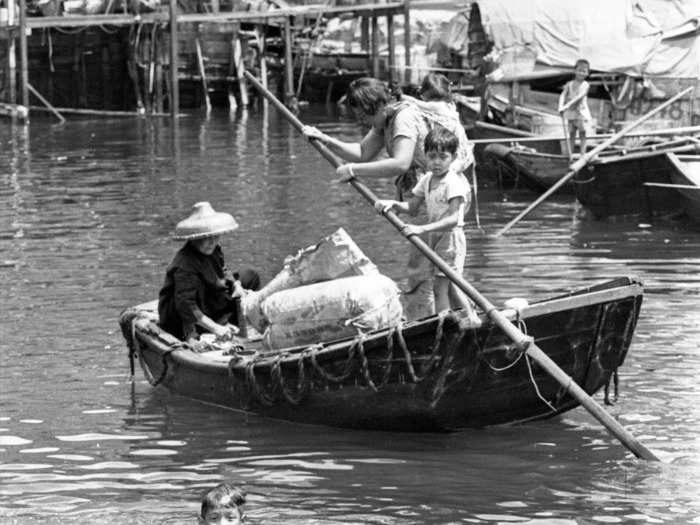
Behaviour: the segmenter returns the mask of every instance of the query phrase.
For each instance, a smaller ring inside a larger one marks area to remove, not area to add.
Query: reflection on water
[[[197,200],[210,200],[216,209],[231,211],[242,227],[222,242],[230,264],[255,264],[267,279],[277,272],[285,256],[342,226],[385,273],[401,281],[406,243],[350,188],[333,182],[331,167],[271,109],[181,119],[174,129],[168,120],[74,120],[59,128],[37,119],[29,128],[0,127],[0,276],[3,310],[0,343],[0,521],[14,523],[194,523],[201,493],[222,479],[234,479],[250,491],[249,514],[253,523],[684,523],[699,522],[700,397],[696,377],[700,364],[700,234],[675,223],[595,222],[580,219],[570,196],[554,196],[500,239],[490,236],[535,197],[529,192],[480,191],[481,232],[470,222],[467,277],[495,304],[515,296],[535,300],[620,275],[637,275],[647,286],[642,313],[629,356],[620,372],[621,400],[609,410],[664,462],[657,464],[636,461],[581,408],[548,422],[437,435],[347,431],[272,421],[201,404],[150,387],[140,375],[130,383],[126,351],[115,320],[123,307],[155,298],[166,266],[178,246],[167,238],[172,227]],[[312,107],[301,119],[348,139],[360,137],[355,125]],[[378,195],[391,195],[391,181],[371,181]]]

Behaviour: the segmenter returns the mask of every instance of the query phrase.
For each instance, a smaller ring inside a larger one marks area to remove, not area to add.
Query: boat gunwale
[[[300,357],[304,358],[308,349],[315,345],[318,349],[316,357],[325,360],[333,360],[342,355],[356,342],[356,337],[312,345],[303,345],[276,350],[257,356],[253,359],[231,364],[230,359],[225,362],[215,361],[204,353],[197,353],[188,348],[177,348],[172,345],[182,342],[160,328],[151,315],[134,318],[134,335],[146,344],[155,345],[160,353],[167,353],[174,360],[198,369],[215,370],[219,372],[242,371],[251,364],[257,368],[271,367],[274,363],[286,364],[297,363]],[[643,295],[643,285],[638,279],[631,277],[619,279],[620,284],[610,288],[596,289],[614,283],[619,280],[612,280],[594,286],[530,304],[519,311],[507,308],[500,310],[509,321],[522,320],[584,307],[596,304],[607,303]],[[428,317],[402,324],[403,329],[431,330],[430,325],[438,322],[438,315]],[[363,344],[372,343],[383,340],[395,327],[375,330],[365,335]],[[480,314],[481,327],[486,326],[489,321],[486,314]],[[451,315],[453,322],[459,322],[459,310]],[[140,307],[154,303],[153,301],[132,307],[138,311]],[[621,279],[627,279],[627,283],[623,283]]]

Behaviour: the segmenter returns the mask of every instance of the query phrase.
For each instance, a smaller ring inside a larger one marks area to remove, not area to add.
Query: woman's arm
[[[413,161],[414,152],[416,145],[415,140],[405,137],[399,137],[394,141],[393,156],[383,159],[355,164],[348,164],[341,166],[335,171],[340,180],[345,182],[354,176],[369,178],[377,178],[396,177],[406,172],[410,168]]]
[[[228,335],[231,329],[227,326],[222,325],[216,322],[206,315],[196,306],[193,311],[197,324],[209,332],[213,333],[218,337],[220,337]]]

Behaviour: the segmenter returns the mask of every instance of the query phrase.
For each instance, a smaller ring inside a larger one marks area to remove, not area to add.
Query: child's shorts
[[[575,131],[586,132],[586,120],[579,118],[573,119],[568,120],[568,125],[570,133]]]
[[[463,274],[466,257],[466,237],[462,228],[453,228],[452,230],[441,232],[430,232],[429,246],[456,272],[461,276]],[[432,270],[434,276],[446,277],[444,273],[437,267],[433,265]]]

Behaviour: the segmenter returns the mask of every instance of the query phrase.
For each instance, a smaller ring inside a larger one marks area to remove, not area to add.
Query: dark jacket
[[[226,313],[235,312],[235,304],[228,291],[227,280],[231,280],[232,276],[225,268],[222,250],[218,245],[210,256],[204,255],[187,242],[176,254],[166,271],[165,282],[159,293],[158,311],[160,319],[160,325],[163,329],[179,339],[185,340],[197,334],[195,312],[196,307],[215,321]]]

